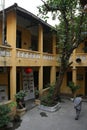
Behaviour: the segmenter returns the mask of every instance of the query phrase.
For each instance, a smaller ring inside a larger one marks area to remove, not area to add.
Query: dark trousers
[[[81,110],[76,109],[76,119],[78,119],[80,115]]]

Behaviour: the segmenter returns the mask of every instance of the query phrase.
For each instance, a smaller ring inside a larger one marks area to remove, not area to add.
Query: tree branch
[[[45,1],[41,0],[44,4],[44,5],[47,9],[47,11],[55,11],[60,10],[59,6],[55,6],[55,7],[52,6],[47,4]]]

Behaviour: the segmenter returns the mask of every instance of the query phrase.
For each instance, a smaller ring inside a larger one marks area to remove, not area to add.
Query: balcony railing
[[[17,53],[16,54],[17,58],[21,58],[32,59],[40,59],[40,53],[35,51],[28,50],[22,49],[17,49]]]
[[[60,63],[60,55],[56,55],[47,53],[42,52],[44,53],[41,53],[37,51],[28,50],[24,49],[18,49],[17,47],[16,52],[16,56],[17,58],[30,59],[39,59],[37,60],[41,59],[47,61],[47,60],[50,61],[55,61],[53,62],[58,61],[56,62]],[[1,56],[0,61],[2,61],[6,60],[7,63],[8,61],[10,65],[11,59],[10,61],[12,49],[11,47],[1,46],[0,47],[0,58]],[[80,64],[77,64],[76,59],[79,58],[81,59],[81,64],[80,65],[82,66],[87,66],[87,53],[77,53],[73,55],[74,54],[72,54],[69,61],[71,62],[72,61],[77,65],[78,65]],[[6,59],[3,59],[4,58]]]
[[[10,66],[12,65],[11,55],[12,49],[11,47],[4,46],[0,46],[0,66],[5,66],[3,67]]]
[[[75,59],[80,58],[82,63],[86,63],[87,61],[87,53],[77,53],[75,57]]]
[[[49,60],[50,61],[55,60],[55,56],[53,54],[45,53],[43,55],[43,59],[45,60]]]
[[[0,46],[0,57],[10,57],[11,55],[11,48],[4,46]]]

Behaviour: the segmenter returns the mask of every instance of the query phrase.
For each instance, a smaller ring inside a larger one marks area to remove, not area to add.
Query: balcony
[[[15,49],[17,50],[16,53],[17,58],[21,58],[30,59],[40,59],[40,53],[36,51],[27,50],[23,49]]]
[[[11,66],[11,54],[12,48],[10,47],[4,46],[0,46],[0,66]]]
[[[87,66],[87,53],[77,53],[75,56],[75,61],[74,61],[77,66]],[[76,60],[77,58],[81,59],[81,62],[77,63]]]
[[[70,66],[74,66],[72,65],[77,66],[87,66],[87,53],[75,53],[77,54],[72,54],[69,60],[69,62],[73,62],[74,63]],[[58,56],[60,55],[56,56],[56,60],[60,65],[60,56]],[[79,59],[80,61],[80,62],[75,60]]]
[[[52,62],[52,65],[54,60],[55,62],[55,56],[53,54],[45,53],[41,53],[37,51],[28,50],[22,49],[16,49],[17,64],[18,65],[23,65],[24,63],[22,62],[25,62],[27,66],[28,65],[33,65],[38,66],[42,64],[43,62],[43,64],[47,64],[47,62],[49,66]]]

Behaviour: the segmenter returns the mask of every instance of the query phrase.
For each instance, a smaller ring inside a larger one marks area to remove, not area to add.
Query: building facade
[[[3,16],[3,12],[0,13],[0,66],[0,102],[4,101],[13,100],[16,93],[22,89],[28,91],[28,96],[25,98],[28,99],[34,98],[34,90],[37,89],[39,90],[41,95],[45,90],[49,89],[47,87],[46,89],[46,84],[55,82],[58,75],[59,68],[60,64],[59,60],[59,56],[56,52],[56,31],[52,29],[52,26],[51,26],[36,16],[24,9],[20,7],[16,4],[15,4],[5,9],[5,17],[4,26],[5,24],[4,32],[4,36],[5,42],[3,42],[3,22],[2,18]],[[87,54],[83,51],[82,47],[87,46],[87,41],[86,41],[80,45],[73,53],[70,59],[70,62],[72,59],[73,63],[72,65],[69,69],[64,78],[61,89],[61,93],[66,93],[64,94],[71,93],[71,92],[67,85],[69,81],[74,81],[76,85],[77,84],[82,86],[81,87],[78,91],[78,93],[82,93],[83,95],[87,95],[87,64]],[[80,60],[80,62],[77,61]]]

